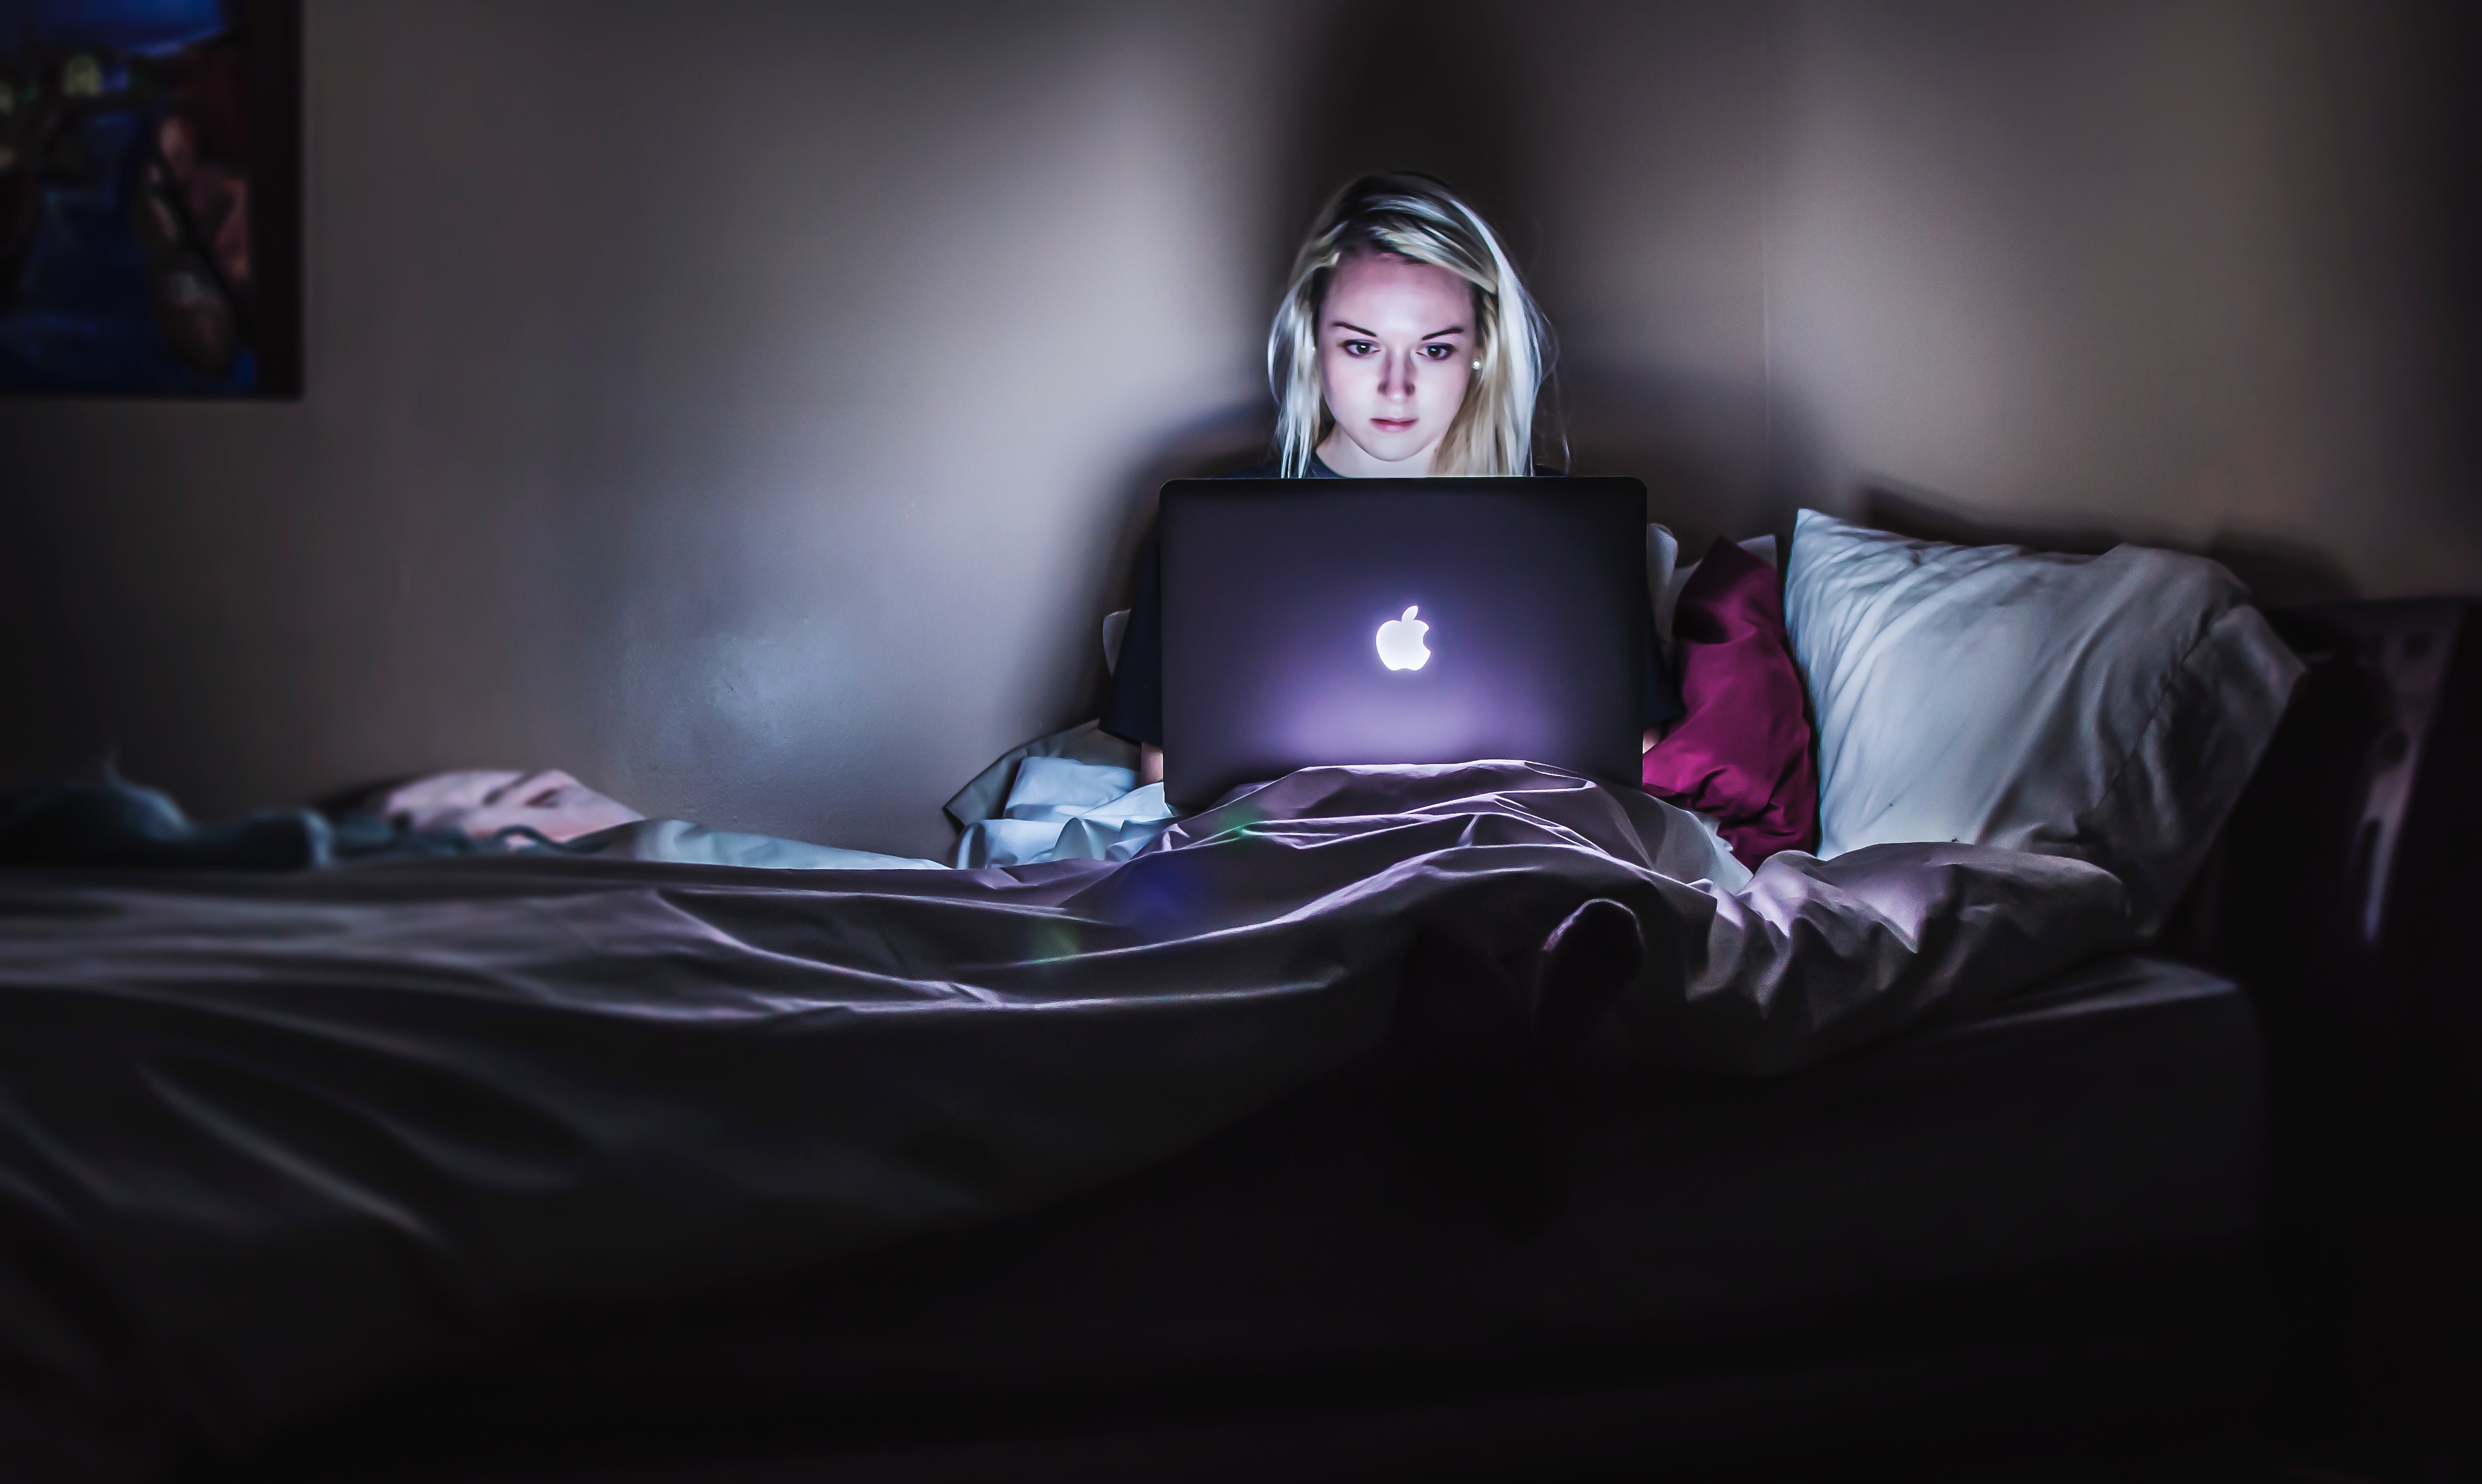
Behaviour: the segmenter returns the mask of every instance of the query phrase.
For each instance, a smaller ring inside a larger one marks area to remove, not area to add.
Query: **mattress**
[[[2227,1264],[2261,1222],[2266,1125],[2258,1027],[2247,1001],[2230,981],[2160,959],[2126,955],[2098,962],[1999,1003],[1807,1074],[1770,1081],[1641,1078],[1603,1092],[1573,1133],[1568,1205],[1546,1232],[1518,1239],[1440,1207],[1410,1181],[1372,1079],[1346,1074],[1140,1178],[1004,1225],[939,1236],[726,1304],[561,1326],[360,1413],[350,1426],[400,1410],[435,1438],[461,1428],[541,1433],[564,1416],[610,1444],[668,1414],[749,1417],[760,1399],[806,1404],[814,1425],[862,1428],[907,1415],[958,1425],[977,1408],[1029,1408],[1049,1428],[1112,1396],[1238,1395],[1266,1381],[1340,1396],[1363,1380],[1532,1370],[1669,1350],[1711,1367],[1721,1354],[1858,1315],[1865,1328],[1963,1296],[1969,1307],[2053,1279],[2200,1255]]]

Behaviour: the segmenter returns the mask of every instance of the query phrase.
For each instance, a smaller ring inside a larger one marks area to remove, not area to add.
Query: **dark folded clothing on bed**
[[[109,775],[100,783],[55,781],[0,794],[0,866],[103,867],[179,867],[263,871],[300,870],[346,859],[397,855],[459,855],[484,852],[491,847],[454,830],[414,830],[367,813],[328,816],[304,808],[260,811],[217,826],[197,825],[166,794]]]

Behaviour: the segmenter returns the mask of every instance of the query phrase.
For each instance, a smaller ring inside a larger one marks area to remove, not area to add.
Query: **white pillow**
[[[2128,886],[2139,931],[2152,931],[2178,900],[2259,759],[2304,667],[2251,605],[2245,587],[2216,562],[2126,545],[2095,558],[1914,541],[1804,509],[1797,517],[1785,595],[1788,627],[1816,719],[1823,857],[1884,842],[1960,841],[2082,859],[2115,872]]]

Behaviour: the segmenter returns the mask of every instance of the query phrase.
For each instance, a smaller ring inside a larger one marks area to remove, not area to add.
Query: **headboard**
[[[2309,667],[2284,719],[2166,942],[2242,981],[2264,1001],[2352,1015],[2416,1019],[2482,1017],[2482,997],[2468,993],[2482,952],[2462,929],[2482,892],[2482,865],[2472,847],[2482,824],[2482,605],[2463,598],[2358,602],[2270,612],[2269,618]]]

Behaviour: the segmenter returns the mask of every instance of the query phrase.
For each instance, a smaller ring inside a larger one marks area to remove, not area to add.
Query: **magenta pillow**
[[[1718,539],[1682,590],[1675,614],[1676,671],[1686,712],[1642,761],[1642,787],[1657,797],[1719,819],[1721,833],[1740,861],[1754,869],[1778,849],[1814,849],[1818,842],[1818,796],[1804,687],[1790,653],[1778,571],[1730,541]]]

